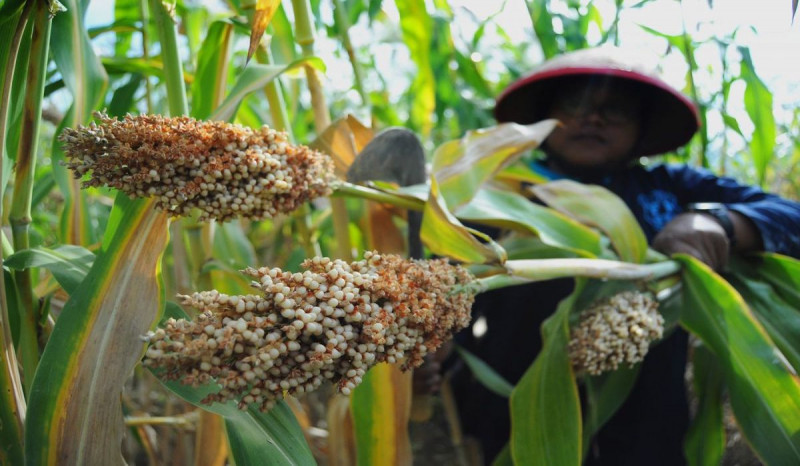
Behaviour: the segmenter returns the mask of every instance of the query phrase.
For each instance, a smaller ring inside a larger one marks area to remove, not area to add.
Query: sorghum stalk
[[[164,77],[167,89],[167,96],[170,114],[176,116],[189,114],[183,72],[177,45],[177,36],[176,27],[172,15],[161,0],[150,0],[149,5],[157,26],[164,70]]]
[[[29,233],[31,220],[31,202],[38,145],[42,103],[49,50],[49,44],[52,16],[47,2],[39,1],[36,5],[33,16],[33,28],[22,119],[22,126],[16,158],[15,180],[9,218],[12,228],[14,249],[20,251],[30,248]],[[39,312],[33,290],[33,283],[30,269],[22,269],[14,272],[17,296],[21,305],[20,340],[19,344],[24,374],[24,386],[26,390],[30,388],[39,358],[38,339]]]
[[[292,0],[292,4],[295,18],[295,40],[301,47],[304,57],[310,57],[314,55],[314,33],[310,5],[308,0]],[[331,198],[330,200],[333,217],[334,234],[337,241],[337,254],[339,258],[348,259],[352,258],[351,241],[349,233],[349,220],[344,199]],[[314,114],[316,131],[319,136],[330,124],[330,116],[318,74],[313,67],[306,65],[305,69]]]
[[[150,23],[150,17],[147,4],[147,0],[139,0],[138,4],[142,23],[141,33],[142,41],[142,57],[145,62],[149,62],[149,37],[147,27]],[[145,89],[146,109],[148,113],[153,113],[152,90],[152,83],[149,75],[144,75],[145,85]]]
[[[350,38],[349,32],[350,24],[346,10],[341,0],[334,0],[334,20],[338,30],[342,44],[347,54],[353,70],[354,80],[353,86],[359,94],[362,100],[362,105],[369,106],[369,99],[363,85],[362,71],[361,66],[356,57]]]
[[[578,276],[590,278],[618,280],[651,280],[661,278],[678,273],[680,269],[680,263],[671,260],[649,264],[637,264],[601,259],[562,258],[554,259],[508,260],[504,265],[510,274],[514,276],[531,280],[544,280],[553,278]]]
[[[26,413],[26,403],[10,326],[5,280],[0,280],[0,305],[3,311],[0,315],[2,330],[0,334],[0,388],[0,418],[3,438],[7,439],[9,447],[5,451],[11,462],[18,463],[23,462],[22,439]],[[13,35],[11,39],[3,76],[2,89],[0,93],[0,174],[2,171],[2,162],[6,149],[6,140],[11,91],[20,44],[34,2],[25,2],[19,15]],[[0,218],[2,218],[3,194],[0,190]],[[0,249],[0,264],[4,255]]]

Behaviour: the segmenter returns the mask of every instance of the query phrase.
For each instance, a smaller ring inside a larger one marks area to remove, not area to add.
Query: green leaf
[[[115,91],[108,107],[108,114],[111,116],[122,117],[131,110],[134,104],[134,97],[136,92],[139,88],[144,80],[144,77],[140,74],[131,74],[129,80]]]
[[[485,362],[462,347],[456,344],[455,349],[470,369],[475,377],[479,381],[487,388],[498,395],[507,398],[511,396],[514,386],[506,380]]]
[[[85,279],[66,303],[45,348],[31,387],[25,440],[26,464],[116,464],[121,460],[120,444],[124,430],[121,405],[121,392],[124,383],[139,360],[144,349],[140,336],[152,328],[158,320],[164,301],[161,287],[160,262],[168,235],[166,214],[154,211],[153,201],[131,200],[119,193],[106,233],[104,245]]]
[[[559,304],[557,311],[542,324],[543,347],[536,359],[513,390],[511,397],[511,452],[515,464],[558,465],[581,465],[581,414],[577,386],[567,351],[570,313],[585,284],[586,280],[578,280],[575,291]]]
[[[694,380],[694,390],[699,403],[691,426],[686,435],[684,448],[686,457],[690,466],[713,466],[721,464],[726,445],[725,432],[723,421],[723,411],[724,371],[716,357],[704,344],[693,347],[692,356]]]
[[[598,376],[587,376],[585,380],[586,411],[584,419],[583,444],[585,450],[589,448],[591,437],[613,416],[629,395],[636,381],[641,366],[637,364],[632,368],[621,366],[618,370],[606,372]]]
[[[242,226],[234,222],[228,222],[217,226],[214,233],[213,248],[214,256],[225,262],[230,266],[242,268],[256,265],[258,262],[255,250],[252,244],[247,237]]]
[[[765,283],[734,275],[726,277],[741,295],[765,329],[770,337],[790,363],[796,372],[800,370],[800,317],[800,309],[786,303],[774,290],[771,286]]]
[[[756,264],[752,270],[762,278],[770,283],[778,294],[787,302],[797,309],[800,309],[800,260],[774,253],[765,253],[761,255],[762,260]]]
[[[545,120],[531,125],[521,125],[514,123],[505,123],[493,127],[470,131],[461,139],[447,142],[437,148],[433,157],[433,171],[447,205],[453,211],[467,202],[473,197],[480,187],[502,169],[515,161],[526,152],[536,148],[549,134],[558,122],[554,120]]]
[[[58,282],[70,296],[88,274],[95,259],[95,255],[90,251],[80,246],[68,245],[60,245],[52,249],[42,247],[19,251],[5,259],[4,264],[10,268],[20,270],[33,267],[43,267],[50,271]]]
[[[195,387],[183,384],[178,381],[161,381],[168,389],[185,400],[201,408],[224,417],[234,462],[239,466],[255,466],[264,464],[277,465],[304,465],[316,463],[306,442],[301,428],[285,401],[280,401],[267,413],[263,413],[252,407],[241,411],[235,402],[204,404],[200,401],[211,393],[218,392],[222,388],[214,383]]]
[[[766,464],[800,464],[800,380],[784,366],[783,358],[740,295],[726,282],[701,262],[687,255],[680,254],[675,257],[684,263],[684,307],[681,324],[703,341],[718,358],[723,368],[733,410],[740,428],[755,452]]]
[[[648,246],[646,238],[634,215],[622,200],[610,191],[600,186],[594,185],[586,185],[568,180],[559,180],[540,185],[536,185],[531,188],[535,195],[550,206],[570,216],[587,225],[597,227],[607,235],[622,260],[629,262],[642,262],[646,255]]]
[[[741,78],[746,84],[744,99],[745,108],[754,126],[750,142],[750,152],[760,186],[764,184],[767,168],[775,154],[776,125],[773,110],[773,95],[757,75],[748,48],[744,47],[738,47],[742,56],[741,67]]]
[[[408,430],[411,400],[411,378],[400,371],[399,367],[384,362],[372,368],[366,373],[362,383],[356,387],[351,396],[350,405],[353,420],[357,461],[358,465],[391,464],[411,464],[411,445]]]
[[[542,50],[545,59],[551,58],[559,52],[559,48],[557,40],[558,36],[553,27],[553,19],[547,8],[548,2],[533,0],[529,0],[526,2],[533,24],[534,30]]]
[[[191,115],[198,119],[207,119],[218,102],[222,102],[226,88],[231,44],[233,35],[233,25],[227,20],[214,21],[208,28],[197,58],[197,69],[194,81],[191,87]]]
[[[504,191],[488,188],[479,191],[469,203],[456,210],[456,215],[459,219],[504,228],[523,229],[538,236],[543,243],[577,252],[584,256],[599,256],[602,250],[600,235],[593,230],[557,211],[538,205],[521,195],[510,191]]]
[[[214,120],[227,121],[234,117],[240,103],[248,94],[262,89],[265,85],[284,73],[301,68],[307,64],[321,71],[325,70],[324,62],[319,57],[307,57],[295,61],[285,66],[250,64],[239,76],[236,82],[226,98],[208,119]]]
[[[502,263],[505,259],[505,254],[502,248],[485,235],[464,226],[447,210],[438,189],[436,178],[432,176],[429,199],[425,205],[420,235],[422,240],[432,253],[453,258],[466,263]],[[479,236],[487,242],[486,244],[479,242],[475,235]]]
[[[495,458],[492,462],[492,466],[513,466],[514,464],[511,454],[511,450],[509,442],[507,443],[500,452]]]
[[[411,126],[419,129],[423,136],[428,136],[433,126],[432,116],[435,109],[435,92],[436,80],[433,73],[430,55],[433,42],[433,20],[427,11],[424,0],[409,0],[395,3],[399,13],[403,40],[417,69],[409,93],[413,98],[411,106]]]

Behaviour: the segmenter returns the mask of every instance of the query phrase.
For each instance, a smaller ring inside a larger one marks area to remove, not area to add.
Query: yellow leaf
[[[251,59],[267,27],[274,15],[280,5],[280,0],[258,0],[255,9],[251,30],[250,41],[247,58],[247,63]]]

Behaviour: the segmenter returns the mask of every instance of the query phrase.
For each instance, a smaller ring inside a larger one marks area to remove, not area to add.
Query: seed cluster
[[[331,380],[342,393],[349,394],[371,366],[381,362],[401,364],[404,370],[420,365],[427,353],[436,349],[455,332],[468,325],[474,294],[467,289],[473,278],[464,268],[448,264],[444,259],[421,261],[406,260],[396,256],[366,252],[363,260],[350,263],[318,257],[304,261],[303,272],[292,273],[275,268],[248,269],[244,272],[256,279],[252,285],[262,292],[256,295],[230,296],[212,290],[181,297],[184,303],[202,312],[193,320],[169,320],[164,328],[146,336],[150,343],[143,364],[162,369],[162,377],[196,385],[215,380],[223,388],[205,399],[206,403],[236,399],[241,409],[253,403],[266,412],[285,393],[302,393],[314,390],[325,380]]]
[[[582,312],[578,323],[572,330],[568,347],[570,360],[576,372],[586,372],[592,375],[596,375],[617,369],[622,362],[631,366],[643,360],[651,342],[662,337],[664,320],[657,310],[658,304],[650,295],[634,292],[624,292],[614,296],[607,300],[594,304]]]
[[[97,113],[98,124],[65,129],[60,137],[67,157],[66,164],[78,179],[91,171],[91,176],[83,186],[109,186],[136,197],[156,197],[158,207],[174,215],[188,215],[193,207],[200,209],[201,220],[214,219],[224,221],[238,216],[257,220],[292,211],[305,201],[329,194],[333,166],[330,157],[306,147],[289,144],[285,133],[273,130],[265,126],[257,130],[217,121],[200,121],[187,117],[166,117],[158,115],[127,116],[120,120]]]

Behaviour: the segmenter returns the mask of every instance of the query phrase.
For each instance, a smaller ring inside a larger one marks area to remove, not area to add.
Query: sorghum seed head
[[[67,159],[66,164],[78,178],[91,174],[83,186],[109,186],[120,190],[133,197],[154,197],[158,207],[176,216],[189,214],[193,208],[199,208],[201,220],[213,219],[225,221],[235,217],[245,217],[256,220],[292,211],[308,200],[329,194],[333,167],[330,157],[306,147],[289,144],[286,134],[264,127],[256,130],[223,122],[200,121],[187,117],[166,117],[158,115],[125,116],[121,121],[96,112],[99,123],[65,129],[60,136]]]
[[[613,296],[609,299],[595,303],[581,313],[578,324],[572,329],[568,349],[573,368],[579,373],[584,372],[594,375],[617,369],[622,362],[631,366],[643,360],[651,342],[662,337],[664,320],[658,310],[658,304],[650,295],[636,292],[624,292]]]
[[[163,369],[162,377],[197,384],[215,380],[227,390],[207,396],[206,402],[236,399],[243,408],[256,392],[261,398],[260,409],[267,410],[285,393],[309,392],[328,378],[344,394],[359,384],[367,368],[381,362],[400,363],[403,369],[419,366],[428,352],[433,351],[469,322],[474,288],[467,286],[474,279],[467,271],[444,260],[415,261],[370,252],[360,261],[350,263],[324,258],[307,259],[303,264],[304,272],[294,273],[266,268],[244,270],[263,295],[228,296],[213,290],[180,297],[184,304],[200,310],[203,319],[168,321],[165,329],[150,336],[151,347],[143,364]],[[251,319],[243,319],[240,310],[243,301],[254,303]],[[305,283],[319,283],[317,298],[306,289]],[[219,364],[203,365],[215,358]]]

